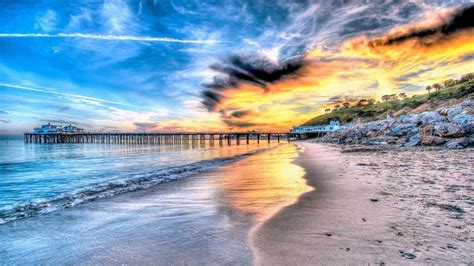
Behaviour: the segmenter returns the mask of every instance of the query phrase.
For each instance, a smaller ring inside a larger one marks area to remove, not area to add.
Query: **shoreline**
[[[424,175],[410,170],[410,163],[422,168],[429,162],[432,156],[438,165],[444,156],[436,151],[407,149],[403,151],[386,149],[377,149],[371,150],[366,147],[343,151],[339,145],[302,142],[297,143],[304,148],[294,162],[305,170],[304,178],[314,190],[301,195],[296,203],[282,209],[271,218],[264,222],[251,236],[251,245],[255,250],[255,265],[339,264],[392,263],[398,264],[417,263],[470,263],[474,255],[469,247],[470,232],[473,228],[470,211],[472,198],[467,187],[467,197],[464,201],[446,191],[452,187],[462,187],[470,170],[468,165],[458,173],[450,172],[448,166],[438,166],[439,175],[432,181],[423,181]],[[468,148],[454,160],[473,160],[462,156],[471,152]],[[456,176],[455,184],[445,185],[451,173]],[[396,178],[400,172],[397,167],[404,168],[406,176]],[[404,158],[405,165],[391,161]]]

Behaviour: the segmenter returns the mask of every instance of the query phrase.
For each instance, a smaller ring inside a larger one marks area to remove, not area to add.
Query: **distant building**
[[[51,125],[50,123],[47,124],[37,128],[34,128],[34,133],[39,134],[44,134],[59,133],[63,131],[63,128],[60,126],[55,125]]]
[[[304,133],[323,132],[330,132],[339,130],[341,127],[340,122],[337,120],[333,120],[327,125],[307,126],[294,126],[290,132],[293,133]]]
[[[70,124],[68,125],[63,128],[63,132],[68,133],[80,133],[84,131],[83,129],[73,126]]]
[[[70,124],[64,127],[60,125],[53,125],[50,123],[47,124],[40,127],[34,128],[34,133],[37,134],[46,134],[65,133],[79,133],[84,131],[83,129],[73,126]]]

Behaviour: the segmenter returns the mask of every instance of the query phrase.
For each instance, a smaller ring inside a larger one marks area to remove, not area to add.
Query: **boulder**
[[[412,147],[416,146],[421,145],[422,139],[421,133],[420,132],[410,137],[406,143],[403,145],[406,147]]]
[[[458,114],[451,120],[455,123],[459,124],[460,126],[466,134],[473,134],[474,132],[474,115],[470,114]]]
[[[412,138],[404,144],[404,147],[412,147],[420,145],[422,141],[421,138],[421,137],[417,138]]]
[[[422,141],[422,145],[429,146],[434,146],[441,145],[447,142],[446,141],[444,138],[435,136],[428,136]]]
[[[437,122],[446,122],[448,121],[446,117],[436,112],[428,111],[430,112],[424,112],[419,114],[413,115],[411,121],[414,123],[418,126],[419,126],[436,123]]]
[[[406,137],[403,137],[399,138],[397,141],[396,139],[396,144],[402,146],[407,142],[407,138]]]
[[[460,124],[473,124],[474,122],[474,115],[470,114],[459,114],[455,116],[451,119],[452,122]]]
[[[447,115],[449,119],[451,119],[457,115],[462,113],[464,109],[465,108],[461,105],[457,105],[452,107],[451,107],[447,109]]]
[[[439,122],[441,123],[435,123],[433,126],[433,132],[436,136],[445,137],[461,137],[466,135],[467,133],[464,129],[464,128],[457,124],[444,122]]]
[[[439,110],[438,111],[439,114],[444,116],[448,116],[449,110],[444,108]]]
[[[463,149],[469,146],[470,142],[470,139],[466,137],[464,138],[460,138],[454,139],[449,141],[446,146],[450,149]]]

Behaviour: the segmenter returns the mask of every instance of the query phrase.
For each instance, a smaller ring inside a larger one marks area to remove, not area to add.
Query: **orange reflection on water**
[[[293,159],[297,156],[298,151],[296,145],[284,145],[258,155],[250,157],[226,169],[224,178],[220,183],[223,187],[223,194],[228,199],[230,206],[240,211],[254,215],[257,221],[262,221],[269,217],[282,208],[295,202],[301,194],[313,190],[310,186],[306,185],[306,181],[303,177],[305,173],[303,168],[291,163]]]

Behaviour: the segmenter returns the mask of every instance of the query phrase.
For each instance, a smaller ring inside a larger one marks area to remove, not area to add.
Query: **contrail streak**
[[[42,89],[35,88],[17,85],[0,83],[0,87],[5,87],[18,89],[22,90],[31,91],[50,94],[57,95],[65,97],[68,97],[81,99],[93,101],[98,102],[114,104],[119,105],[127,106],[127,104],[111,101],[80,95],[71,94],[58,92],[50,90]]]
[[[32,33],[0,33],[0,38],[77,38],[86,39],[105,40],[128,41],[158,42],[179,43],[204,44],[221,43],[225,41],[213,40],[188,40],[182,39],[166,38],[146,36],[131,36],[125,35],[121,36],[113,35],[103,35],[93,34],[73,33],[69,34],[63,33],[54,34]]]

